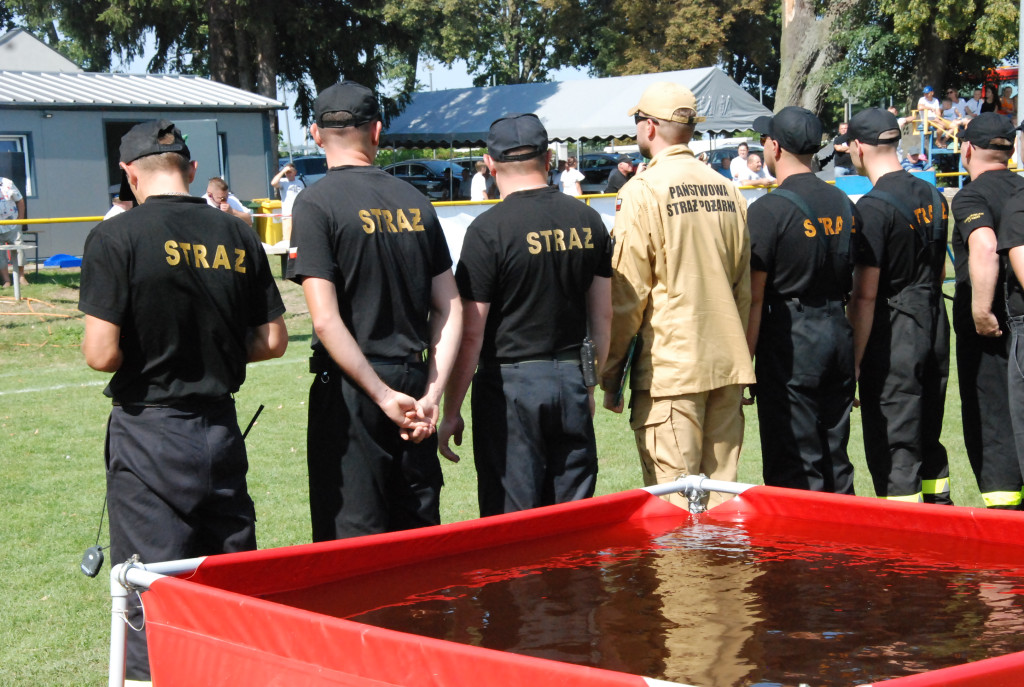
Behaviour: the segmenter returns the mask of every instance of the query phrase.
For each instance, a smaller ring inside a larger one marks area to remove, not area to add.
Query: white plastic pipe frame
[[[110,575],[110,584],[112,600],[110,659],[108,682],[109,687],[124,687],[125,675],[127,624],[126,615],[129,595],[139,589],[146,590],[156,580],[169,575],[177,575],[194,571],[205,558],[201,557],[167,562],[147,564],[131,561],[113,566]]]
[[[130,561],[113,566],[110,575],[110,584],[112,600],[111,617],[111,643],[108,687],[124,687],[127,627],[126,615],[130,593],[139,590],[146,590],[157,580],[166,576],[192,572],[202,563],[204,557],[148,564]],[[739,495],[755,485],[708,479],[703,475],[690,475],[671,482],[643,488],[655,497],[677,492],[684,492],[690,500],[692,510],[708,491],[717,491]],[[650,686],[680,684],[644,678]]]
[[[671,482],[664,483],[642,488],[653,496],[662,496],[673,493],[681,492],[686,495],[689,501],[689,509],[691,513],[699,513],[705,511],[704,498],[710,490],[739,495],[756,485],[710,479],[703,475],[688,475]]]

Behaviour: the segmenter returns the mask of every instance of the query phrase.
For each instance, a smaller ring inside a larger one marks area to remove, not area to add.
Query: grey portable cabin
[[[110,206],[110,187],[120,183],[118,149],[121,136],[137,123],[163,117],[176,123],[188,137],[188,145],[200,165],[191,190],[194,195],[203,195],[209,176],[224,176],[236,196],[245,199],[270,196],[270,181],[277,168],[277,141],[271,140],[271,117],[285,107],[281,102],[199,77],[186,75],[87,73],[61,64],[62,57],[47,57],[48,47],[20,29],[0,37],[0,175],[13,178],[27,198],[29,218],[54,218],[103,215]],[[39,237],[39,257],[62,253],[80,255],[92,223],[47,224]],[[45,71],[23,70],[27,58],[39,63]]]

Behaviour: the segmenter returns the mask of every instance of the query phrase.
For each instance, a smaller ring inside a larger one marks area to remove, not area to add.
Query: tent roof
[[[385,145],[406,146],[484,145],[490,123],[510,112],[534,112],[540,117],[553,141],[604,139],[635,136],[635,123],[625,112],[638,102],[643,91],[651,84],[660,81],[673,81],[690,89],[697,97],[699,114],[708,119],[697,127],[699,131],[720,132],[748,129],[756,116],[771,115],[769,111],[717,67],[669,72],[573,81],[456,89],[416,93],[402,114],[393,121],[382,139]]]

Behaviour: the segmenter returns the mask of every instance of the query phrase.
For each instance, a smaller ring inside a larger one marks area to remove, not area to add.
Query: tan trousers
[[[741,403],[742,385],[732,385],[704,392],[676,396],[652,398],[647,391],[633,391],[631,422],[641,461],[645,486],[670,482],[682,476],[703,474],[714,480],[735,481],[744,431],[744,422]],[[683,509],[688,507],[687,497],[678,493],[662,497]],[[733,497],[729,494],[711,492],[707,506],[712,507]]]

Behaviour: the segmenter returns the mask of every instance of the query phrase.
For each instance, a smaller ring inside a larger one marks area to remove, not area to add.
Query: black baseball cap
[[[819,118],[807,109],[795,106],[787,106],[773,116],[763,116],[755,119],[752,128],[759,133],[772,138],[785,150],[796,155],[805,155],[817,152],[821,146],[823,128]]]
[[[190,161],[190,152],[180,131],[173,123],[164,119],[144,122],[135,126],[122,137],[119,150],[121,162],[127,164],[146,156],[170,152],[178,153]],[[170,142],[160,142],[166,139],[171,136]]]
[[[548,144],[548,135],[544,126],[535,114],[527,113],[525,114],[509,114],[495,121],[490,125],[487,141],[488,153],[493,160],[500,162],[518,161],[532,159],[546,152]],[[507,151],[530,146],[534,148],[533,152],[508,155]]]
[[[1016,130],[1011,122],[1006,116],[993,112],[984,112],[969,122],[966,127],[961,127],[959,131],[959,137],[961,141],[966,141],[979,148],[1004,151],[1013,150]],[[1009,143],[993,143],[997,139],[1004,139]]]
[[[870,108],[860,111],[850,119],[848,127],[848,139],[857,141],[867,145],[885,145],[898,143],[901,138],[901,133],[899,123],[895,115],[888,111],[880,108]]]
[[[630,157],[626,155],[620,155],[616,161],[617,164],[626,163],[630,164],[632,166],[636,165],[635,161]]]
[[[380,109],[378,101],[372,90],[354,81],[343,81],[331,86],[319,93],[314,103],[315,120],[319,128],[346,128],[352,126],[359,126],[380,119]],[[345,112],[352,115],[353,121],[344,124],[323,121],[324,115],[336,112]]]

